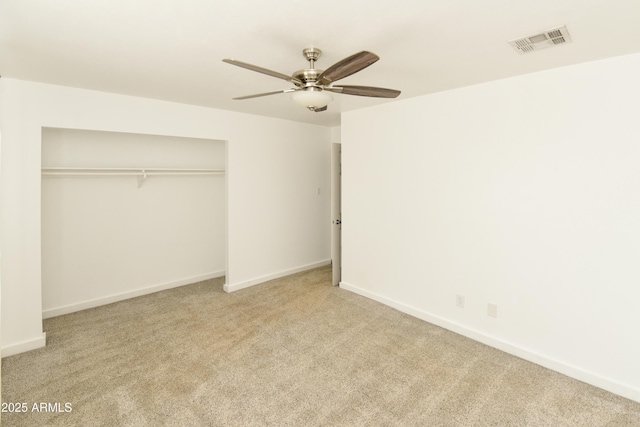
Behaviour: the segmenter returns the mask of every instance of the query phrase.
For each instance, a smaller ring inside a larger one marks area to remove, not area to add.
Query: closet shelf
[[[41,170],[42,177],[51,177],[55,176],[64,177],[72,177],[93,176],[97,177],[104,176],[133,176],[138,178],[138,187],[141,187],[142,183],[150,176],[183,176],[206,175],[224,175],[225,169],[201,169],[179,168],[66,168],[46,167]]]
[[[198,169],[176,168],[42,168],[42,175],[45,176],[78,176],[85,175],[89,176],[100,175],[110,176],[113,175],[136,176],[141,174],[154,175],[201,174],[224,174],[224,169]]]

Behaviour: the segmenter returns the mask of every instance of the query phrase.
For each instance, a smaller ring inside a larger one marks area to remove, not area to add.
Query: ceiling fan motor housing
[[[303,82],[305,86],[309,86],[314,85],[317,80],[318,76],[323,72],[323,70],[312,68],[306,69],[299,70],[293,73],[291,76]]]

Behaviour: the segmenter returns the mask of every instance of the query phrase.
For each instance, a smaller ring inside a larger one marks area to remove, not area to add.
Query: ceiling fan
[[[361,51],[338,62],[325,70],[316,69],[314,65],[321,54],[321,49],[311,47],[303,50],[303,55],[309,62],[309,68],[304,69],[294,72],[291,76],[233,59],[222,59],[227,63],[288,81],[294,84],[294,88],[256,94],[233,98],[235,100],[241,100],[283,93],[292,93],[293,101],[315,112],[326,111],[328,103],[334,98],[328,92],[362,96],[385,98],[394,98],[402,93],[398,90],[367,86],[345,85],[332,85],[337,81],[362,70],[380,59],[376,54],[366,51]]]

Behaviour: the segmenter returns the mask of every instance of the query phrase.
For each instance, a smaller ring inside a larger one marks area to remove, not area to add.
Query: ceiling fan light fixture
[[[292,97],[293,101],[299,105],[307,108],[312,110],[326,106],[329,103],[333,100],[333,97],[328,93],[318,88],[311,87],[301,90],[297,90],[292,93]]]

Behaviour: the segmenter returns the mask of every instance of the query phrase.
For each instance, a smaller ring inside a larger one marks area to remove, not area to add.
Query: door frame
[[[342,219],[341,212],[341,143],[332,143],[331,154],[331,248],[332,270],[332,283],[335,287],[340,284],[341,278],[341,223]]]

